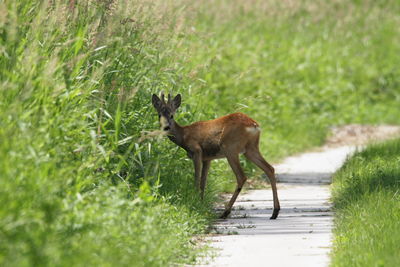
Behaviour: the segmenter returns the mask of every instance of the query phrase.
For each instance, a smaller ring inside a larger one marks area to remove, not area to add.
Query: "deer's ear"
[[[159,97],[155,94],[153,94],[152,97],[152,103],[155,109],[159,110],[159,109],[161,106],[161,101]]]
[[[177,95],[176,95],[172,102],[173,104],[173,106],[174,110],[178,109],[181,104],[181,95],[179,94]]]

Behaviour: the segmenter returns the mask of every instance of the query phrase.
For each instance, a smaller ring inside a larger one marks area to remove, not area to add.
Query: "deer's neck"
[[[171,130],[169,131],[168,138],[173,142],[186,150],[188,149],[184,143],[184,128],[174,121],[172,125],[171,126]]]

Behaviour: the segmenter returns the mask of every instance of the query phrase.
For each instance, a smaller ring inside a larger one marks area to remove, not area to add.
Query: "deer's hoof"
[[[225,210],[221,216],[219,217],[222,219],[226,219],[231,212],[231,210]]]
[[[270,219],[276,219],[278,216],[280,209],[278,208],[279,209],[274,209],[273,212],[272,217],[271,215]]]

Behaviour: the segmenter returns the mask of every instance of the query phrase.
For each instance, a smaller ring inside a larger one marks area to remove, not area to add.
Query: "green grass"
[[[191,165],[182,152],[172,148],[165,140],[139,140],[142,131],[158,128],[157,118],[149,104],[150,94],[168,86],[177,73],[167,70],[164,56],[160,51],[168,53],[169,45],[163,42],[152,26],[163,23],[149,18],[151,10],[136,14],[136,6],[146,9],[146,5],[121,3],[117,6],[99,1],[83,2],[72,11],[66,5],[52,5],[46,0],[41,4],[34,1],[11,1],[0,4],[2,12],[0,72],[1,79],[0,100],[0,203],[0,266],[81,266],[85,265],[164,266],[174,263],[190,262],[194,260],[195,245],[191,241],[192,236],[203,231],[212,216],[211,207],[214,195],[212,187],[203,203],[192,186]],[[137,22],[123,20],[135,16]],[[191,116],[187,111],[180,115]]]
[[[300,1],[198,1],[182,0],[178,1],[112,0],[75,1],[75,7],[55,1],[20,0],[0,2],[0,198],[0,266],[132,265],[143,266],[163,266],[182,263],[193,263],[199,250],[192,240],[193,235],[203,233],[214,216],[212,209],[219,192],[231,188],[234,177],[224,161],[213,162],[205,199],[201,201],[193,186],[193,167],[183,151],[164,138],[152,137],[143,138],[143,131],[152,131],[158,128],[157,116],[150,103],[151,94],[163,91],[183,94],[183,103],[176,117],[182,125],[201,119],[210,119],[240,110],[257,120],[263,128],[262,150],[268,161],[276,161],[287,155],[321,144],[332,125],[350,123],[399,123],[400,78],[398,64],[400,57],[400,24],[398,17],[399,1]],[[249,174],[254,175],[253,166],[243,161]]]
[[[332,266],[398,266],[400,262],[398,255],[400,247],[400,139],[370,146],[363,151],[357,153],[351,158],[346,163],[334,176],[333,191],[335,210],[334,247],[332,255]]]

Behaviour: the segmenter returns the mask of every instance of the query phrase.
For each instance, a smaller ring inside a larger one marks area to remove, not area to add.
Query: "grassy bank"
[[[141,131],[158,128],[157,118],[149,104],[151,92],[174,87],[172,81],[179,75],[176,70],[168,69],[172,43],[166,43],[163,38],[174,38],[174,31],[164,32],[160,25],[167,26],[166,18],[156,16],[156,11],[165,16],[173,16],[174,10],[160,4],[102,1],[77,1],[73,6],[44,1],[7,1],[0,4],[1,11],[0,106],[0,203],[0,266],[77,266],[92,265],[165,266],[173,263],[192,262],[195,248],[190,241],[193,234],[203,231],[211,215],[212,191],[201,203],[192,185],[191,165],[177,149],[171,149],[167,142],[151,138],[140,142]],[[181,113],[191,119],[188,111]]]
[[[335,217],[334,244],[332,259],[332,266],[398,266],[400,262],[398,255],[400,247],[400,139],[377,145],[373,145],[353,156],[334,176],[333,193],[336,213]]]
[[[202,233],[214,215],[211,208],[218,193],[234,179],[224,162],[213,162],[205,199],[202,203],[193,187],[193,169],[184,152],[163,138],[147,136],[144,132],[158,129],[157,116],[150,103],[151,94],[163,91],[183,94],[183,104],[175,118],[183,125],[199,119],[209,119],[239,110],[259,121],[263,129],[262,149],[268,160],[277,160],[289,154],[321,144],[330,126],[349,122],[368,123],[400,123],[398,107],[399,97],[400,23],[397,16],[400,7],[398,1],[337,1],[330,3],[323,1],[223,1],[176,1],[116,0],[70,1],[66,4],[50,1],[21,0],[0,2],[0,204],[0,265],[10,266],[120,265],[161,266],[194,261],[198,249],[191,241],[193,234]]]

